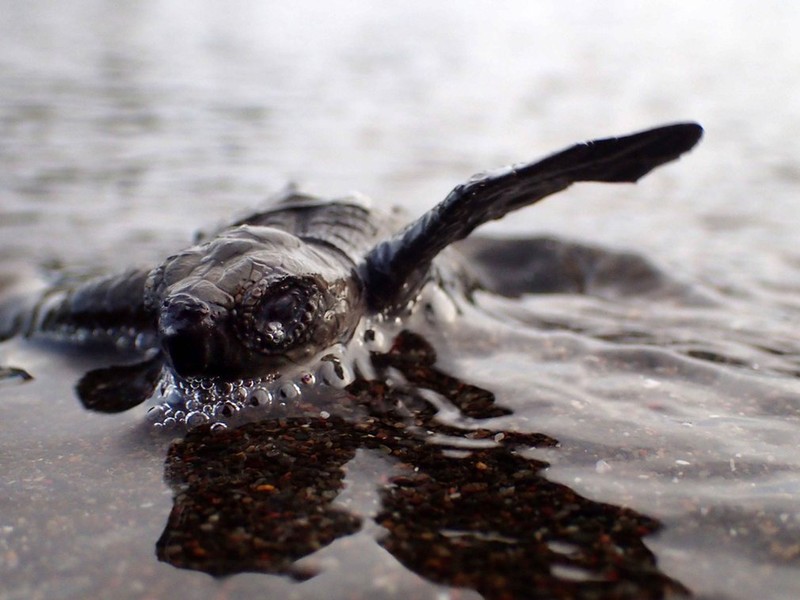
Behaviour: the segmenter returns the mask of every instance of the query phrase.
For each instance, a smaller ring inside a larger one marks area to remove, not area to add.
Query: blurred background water
[[[502,235],[542,232],[640,253],[677,278],[715,297],[717,310],[635,300],[614,304],[578,297],[532,298],[519,303],[539,319],[522,338],[548,340],[537,328],[544,320],[575,336],[556,360],[544,350],[520,351],[511,343],[513,324],[488,362],[477,352],[449,359],[516,412],[497,424],[541,432],[560,440],[561,447],[537,455],[553,464],[546,476],[598,501],[630,506],[666,523],[662,533],[646,540],[663,570],[700,596],[796,598],[800,592],[798,417],[800,413],[800,248],[795,241],[800,219],[800,6],[783,2],[502,2],[301,2],[291,3],[79,0],[72,3],[0,1],[0,258],[6,280],[25,269],[62,265],[81,270],[151,263],[185,244],[194,232],[240,215],[291,180],[324,197],[360,190],[381,206],[399,206],[419,215],[473,172],[540,156],[582,139],[618,134],[674,120],[698,120],[707,130],[698,150],[633,187],[586,185],[486,228]],[[182,586],[209,597],[243,592],[322,597],[332,588],[347,593],[367,585],[338,567],[301,585],[252,573],[217,582],[155,562],[152,548],[169,510],[171,491],[162,483],[164,450],[131,434],[142,414],[110,418],[82,413],[70,392],[82,361],[13,341],[0,348],[0,364],[24,367],[36,375],[35,382],[0,386],[0,597],[76,597],[113,588],[124,595],[157,597]],[[445,595],[447,589],[425,584],[398,566],[398,589]],[[650,336],[640,345],[612,341],[636,328]],[[648,352],[656,352],[659,370],[647,364]]]

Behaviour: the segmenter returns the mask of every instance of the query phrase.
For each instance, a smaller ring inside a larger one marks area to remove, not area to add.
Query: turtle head
[[[321,252],[317,248],[283,232],[261,228],[256,239],[248,226],[248,236],[218,238],[170,258],[151,273],[146,291],[147,304],[156,315],[161,346],[170,365],[180,377],[216,377],[229,380],[267,377],[292,364],[299,364],[329,347],[350,338],[360,317],[361,287],[353,272]]]

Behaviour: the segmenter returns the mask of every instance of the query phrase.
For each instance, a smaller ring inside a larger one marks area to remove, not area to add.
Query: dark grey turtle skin
[[[131,370],[121,385],[138,386],[140,398],[116,403],[84,396],[87,407],[111,412],[125,409],[155,394],[167,399],[162,411],[188,423],[211,421],[222,411],[268,402],[275,391],[258,382],[277,381],[284,370],[295,368],[323,355],[327,349],[347,344],[365,319],[401,318],[414,310],[415,300],[426,283],[453,274],[453,257],[446,264],[437,258],[445,248],[469,235],[476,227],[582,181],[634,182],[659,165],[673,160],[693,147],[702,135],[702,127],[693,123],[676,123],[625,136],[577,144],[541,160],[477,175],[454,189],[440,204],[403,228],[397,225],[396,218],[377,211],[355,198],[327,201],[287,191],[270,207],[238,221],[169,258],[152,270],[134,270],[48,291],[32,309],[0,317],[6,335],[49,336],[81,341],[106,336],[129,340],[137,349],[150,352],[142,371]],[[213,395],[201,392],[214,387]]]

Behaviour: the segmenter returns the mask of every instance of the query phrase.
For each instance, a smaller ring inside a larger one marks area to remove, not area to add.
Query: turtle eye
[[[316,286],[309,279],[292,277],[269,283],[259,281],[249,289],[242,300],[235,323],[238,337],[248,347],[261,353],[273,353],[283,351],[306,342],[311,336],[311,325],[319,308],[320,296]]]

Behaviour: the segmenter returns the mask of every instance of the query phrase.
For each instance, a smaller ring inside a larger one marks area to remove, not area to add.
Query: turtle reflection
[[[487,598],[560,597],[619,597],[642,598],[689,594],[683,586],[660,572],[642,537],[657,531],[659,522],[629,509],[592,501],[540,475],[547,463],[525,457],[520,450],[555,445],[555,440],[539,434],[524,434],[483,429],[465,431],[435,423],[433,407],[418,393],[388,386],[381,381],[358,381],[351,386],[351,415],[276,417],[212,435],[206,428],[195,429],[171,447],[166,463],[167,478],[175,491],[175,504],[157,546],[158,558],[174,565],[222,576],[248,571],[286,574],[301,580],[315,574],[296,565],[297,560],[363,527],[361,518],[334,502],[343,487],[344,467],[361,449],[381,452],[395,462],[388,477],[375,477],[382,505],[374,519],[386,533],[377,541],[411,571],[439,584],[473,588]],[[441,394],[472,418],[502,415],[490,393],[452,378],[432,367],[435,357],[430,346],[415,334],[402,334],[389,354],[374,357],[377,367],[399,369],[410,383]]]

